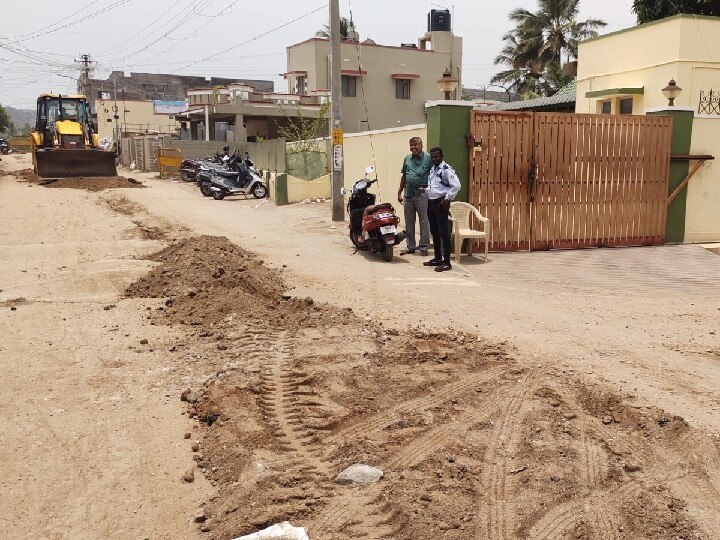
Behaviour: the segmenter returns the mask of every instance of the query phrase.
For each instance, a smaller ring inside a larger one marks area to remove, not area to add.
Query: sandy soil
[[[140,188],[144,187],[141,182],[133,178],[128,178],[121,176],[97,177],[52,178],[41,178],[37,176],[31,168],[13,171],[14,176],[25,181],[45,187],[52,188],[65,188],[80,189],[88,191],[101,191],[114,188]]]
[[[328,222],[329,204],[279,208],[253,200],[206,200],[190,184],[157,180],[141,177],[149,189],[92,193],[75,190],[33,190],[10,175],[0,178],[1,231],[0,369],[4,382],[0,414],[8,427],[0,458],[7,467],[0,483],[6,493],[0,511],[9,538],[232,538],[284,519],[309,528],[311,539],[379,538],[428,539],[577,538],[720,539],[720,419],[717,415],[720,349],[715,336],[718,319],[715,261],[693,251],[595,250],[585,253],[492,255],[490,263],[464,262],[442,277],[426,272],[419,257],[399,258],[389,265],[370,255],[353,255],[343,227]],[[344,467],[359,462],[383,468],[384,478],[370,487],[338,485],[333,478]],[[673,265],[673,288],[658,283],[667,257]],[[28,162],[3,160],[5,170],[22,169]]]

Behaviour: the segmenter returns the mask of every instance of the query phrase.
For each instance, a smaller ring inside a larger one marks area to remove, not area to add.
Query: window
[[[407,79],[396,79],[396,99],[410,99],[410,88],[411,80]]]
[[[342,97],[356,97],[356,77],[345,75],[341,75]]]
[[[607,101],[602,101],[600,105],[600,113],[603,114],[611,114],[611,112],[612,102],[609,100],[605,100]]]
[[[624,98],[620,99],[619,108],[619,113],[622,115],[631,115],[633,111],[633,98],[631,97],[629,98]]]
[[[306,77],[304,76],[298,76],[296,81],[297,89],[297,94],[301,95],[305,95],[306,93]]]

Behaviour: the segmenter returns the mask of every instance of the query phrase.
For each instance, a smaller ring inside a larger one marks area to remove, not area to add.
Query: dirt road
[[[139,177],[147,187],[97,192],[31,186],[11,176],[0,177],[1,372],[4,382],[0,414],[8,428],[0,456],[4,464],[2,514],[7,538],[231,538],[286,518],[309,529],[313,539],[372,538],[720,538],[719,416],[720,348],[717,339],[720,258],[697,247],[492,255],[489,263],[470,261],[439,277],[426,270],[416,256],[385,263],[369,255],[352,255],[343,225],[332,225],[326,204],[278,208],[253,201],[203,199],[191,185]],[[341,487],[331,480],[344,467],[360,461],[383,468],[384,480],[369,487]],[[1,166],[21,170],[28,162],[7,159]],[[391,314],[383,326],[370,319],[380,313]],[[196,463],[194,483],[181,478]],[[226,236],[230,242],[198,235]]]

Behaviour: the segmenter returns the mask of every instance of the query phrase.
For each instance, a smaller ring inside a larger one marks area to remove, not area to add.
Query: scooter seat
[[[220,176],[222,176],[226,178],[234,178],[238,176],[238,173],[234,171],[215,170],[214,172]]]
[[[379,203],[381,204],[371,205],[365,208],[364,213],[367,215],[381,210],[385,210],[389,211],[394,212],[394,207],[389,203]]]

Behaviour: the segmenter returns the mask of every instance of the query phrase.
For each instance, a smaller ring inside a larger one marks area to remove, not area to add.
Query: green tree
[[[562,74],[561,66],[564,60],[568,61],[577,58],[578,41],[596,36],[598,29],[607,25],[603,20],[597,19],[577,20],[579,13],[579,0],[539,0],[539,8],[535,13],[519,7],[515,9],[508,16],[516,27],[503,37],[504,47],[495,60],[495,65],[506,65],[509,69],[495,75],[491,81],[510,85],[511,89],[525,95],[551,95],[572,79]]]
[[[340,31],[341,39],[345,40],[350,38],[350,32],[356,32],[356,27],[353,21],[350,20],[345,17],[340,17]],[[321,37],[330,38],[330,28],[328,23],[327,25],[323,25],[323,29],[316,32],[316,37]]]
[[[525,62],[525,59],[519,59],[520,54],[518,51],[518,41],[515,33],[511,32],[503,37],[504,46],[501,52],[494,60],[495,65],[504,65],[509,69],[496,73],[489,82],[507,87],[510,91],[522,95],[524,100],[539,96],[539,88],[541,73],[532,61]]]
[[[10,116],[2,105],[0,105],[0,133],[7,131],[11,131],[13,124]]]
[[[325,102],[320,107],[316,118],[304,118],[299,104],[293,116],[279,104],[279,106],[285,118],[283,123],[276,122],[277,130],[278,134],[289,142],[298,142],[292,148],[291,153],[307,151],[319,151],[320,147],[318,143],[317,138],[323,135],[324,129],[329,120],[326,117],[330,107],[330,102]]]
[[[632,10],[636,14],[638,24],[641,24],[668,17],[681,13],[714,16],[720,16],[720,3],[716,0],[674,0],[670,2],[666,0],[634,0]]]

